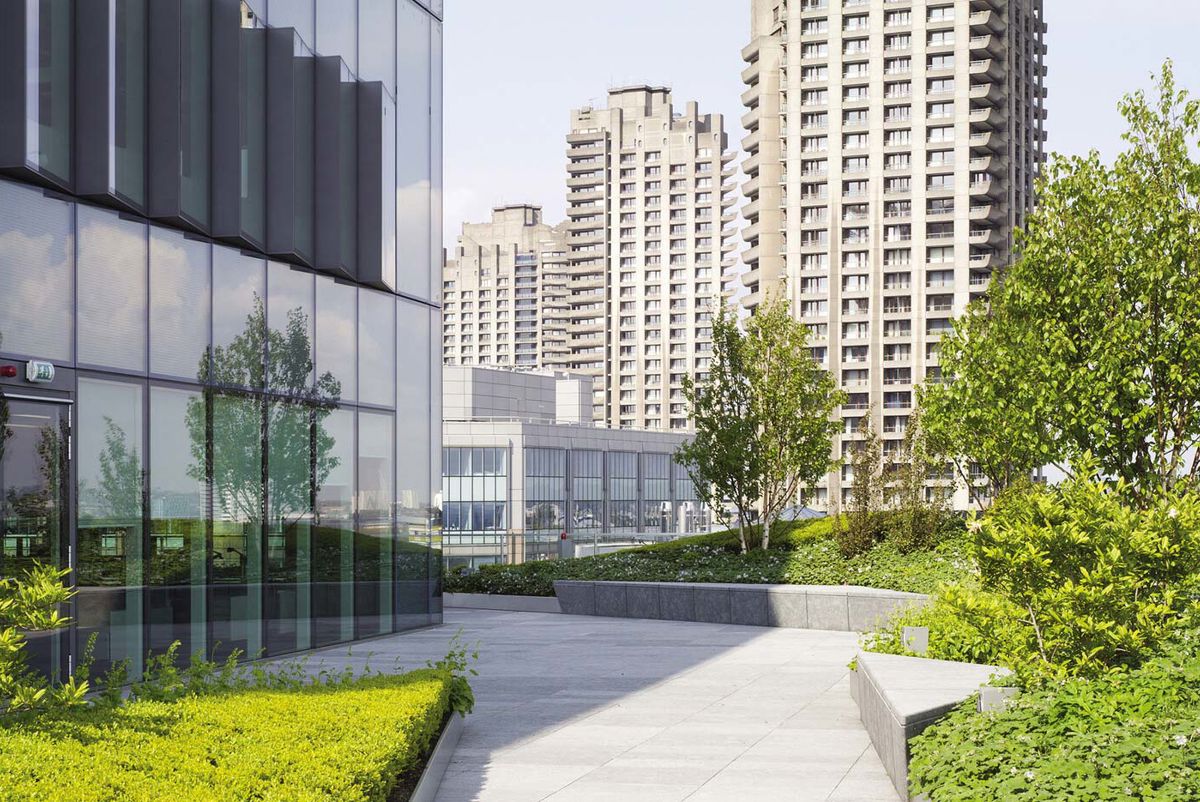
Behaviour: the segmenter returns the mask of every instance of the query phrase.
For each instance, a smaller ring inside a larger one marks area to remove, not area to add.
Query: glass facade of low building
[[[440,517],[433,506],[440,475],[440,196],[441,4],[387,0],[163,0],[93,4],[112,11],[92,20],[89,4],[17,2],[26,18],[0,32],[0,45],[27,49],[36,58],[5,61],[0,70],[0,112],[27,115],[19,143],[0,135],[0,449],[0,576],[18,576],[37,561],[66,567],[78,593],[70,606],[71,628],[29,636],[36,668],[69,672],[92,642],[97,672],[125,659],[136,674],[147,657],[179,644],[179,655],[284,654],[440,622]],[[108,73],[95,94],[82,67],[93,62]],[[177,37],[180,47],[146,47],[155,36]]]

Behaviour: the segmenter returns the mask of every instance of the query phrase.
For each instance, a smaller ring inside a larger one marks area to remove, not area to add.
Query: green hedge
[[[174,702],[135,701],[121,707],[80,709],[39,716],[14,717],[0,723],[0,801],[97,802],[103,800],[217,802],[338,800],[342,802],[384,802],[401,776],[416,769],[438,735],[451,707],[448,675],[433,669],[396,676],[374,675],[348,683],[279,690],[259,688],[188,697]]]
[[[449,592],[543,596],[554,596],[553,581],[557,579],[626,581],[657,581],[836,585],[847,584],[932,594],[941,584],[962,578],[968,569],[966,537],[959,531],[931,550],[904,554],[886,540],[865,553],[849,559],[842,557],[832,536],[832,521],[825,519],[790,525],[773,534],[772,548],[740,555],[736,531],[711,534],[594,557],[532,562],[514,566],[486,566],[473,573],[451,571],[446,575],[444,589]]]

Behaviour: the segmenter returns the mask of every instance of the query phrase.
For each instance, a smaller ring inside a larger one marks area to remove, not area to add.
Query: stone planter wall
[[[561,611],[566,614],[672,620],[741,625],[847,631],[866,631],[881,623],[900,608],[927,603],[928,597],[923,595],[851,586],[822,586],[690,583],[600,582],[561,580],[554,583]]]
[[[461,593],[443,593],[443,604],[444,608],[459,608],[522,612],[557,613],[561,612],[558,600],[554,597],[523,596]]]

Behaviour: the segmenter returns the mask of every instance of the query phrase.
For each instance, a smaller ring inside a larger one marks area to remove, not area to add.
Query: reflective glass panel
[[[30,165],[42,172],[65,182],[71,179],[71,159],[73,44],[73,0],[26,0],[27,20],[26,106],[28,117],[26,123],[26,146]]]
[[[358,338],[359,368],[359,403],[390,407],[395,406],[396,377],[396,344],[395,325],[396,301],[394,296],[364,288],[359,290],[359,333]],[[402,347],[411,348],[413,344],[406,342]]]
[[[410,0],[399,0],[397,16],[398,89],[397,154],[397,247],[398,251],[397,290],[422,298],[428,298],[430,294],[431,232],[431,151],[430,108],[431,103],[430,48],[431,26],[429,14]]]
[[[147,281],[147,225],[121,219],[113,213],[80,204],[78,208],[78,315],[79,337],[77,360],[82,363],[142,372],[146,371]]]
[[[357,637],[365,637],[392,631],[393,581],[393,547],[392,504],[394,489],[393,453],[393,420],[391,415],[361,411],[359,415],[358,464],[358,525],[356,535],[355,557]]]
[[[428,621],[427,581],[430,576],[430,520],[431,492],[428,454],[431,442],[431,402],[428,378],[430,371],[430,335],[428,310],[423,306],[401,299],[396,299],[397,329],[397,428],[396,443],[398,550],[397,559],[397,627],[420,626]],[[440,453],[441,441],[435,443]]]
[[[273,27],[281,28],[288,27],[294,28],[303,40],[310,45],[314,42],[314,0],[270,0],[268,11],[269,15],[269,24]]]
[[[395,95],[396,58],[395,20],[396,14],[396,0],[360,0],[358,16],[359,22],[359,78],[365,81],[382,81],[388,92]]]
[[[82,644],[95,634],[93,671],[103,673],[120,660],[129,659],[132,676],[139,676],[144,648],[142,643],[143,525],[143,386],[136,384],[79,378],[76,409],[77,455],[77,558],[76,566],[78,635]]]
[[[181,642],[180,655],[187,656],[206,652],[206,579],[210,553],[207,540],[208,509],[205,470],[208,418],[204,396],[198,392],[165,387],[150,387],[150,537],[146,574],[147,648],[156,654],[165,651],[175,641]]]
[[[207,374],[211,295],[211,245],[187,238],[181,234],[155,226],[150,226],[150,369],[152,373],[199,380]]]
[[[210,22],[211,12],[209,0],[181,0],[182,23],[181,48],[181,147],[180,160],[181,178],[180,199],[181,211],[202,225],[206,225],[209,219],[211,50]]]
[[[264,378],[265,338],[265,262],[230,248],[215,245],[213,261],[213,340],[212,377],[215,383],[225,386],[262,387]]]
[[[341,409],[329,413],[317,440],[318,484],[316,489],[317,515],[313,533],[312,587],[311,592],[312,644],[318,646],[349,640],[354,637],[354,529],[355,417],[353,411]]]
[[[0,179],[0,285],[5,289],[0,294],[0,351],[69,364],[73,361],[74,318],[72,307],[74,295],[74,235],[73,210],[70,204],[47,198],[39,191],[26,188]]]
[[[316,0],[316,38],[315,49],[321,56],[339,56],[353,72],[358,73],[357,23],[357,4],[348,6],[345,0]]]
[[[264,486],[263,481],[263,402],[259,398],[237,395],[215,394],[212,401],[211,427],[213,515],[208,617],[211,651],[220,659],[236,648],[253,657],[262,646],[262,607],[259,586],[262,580]]]
[[[357,291],[355,286],[337,283],[324,277],[317,277],[317,322],[316,327],[317,349],[317,372],[322,382],[328,382],[329,392],[343,400],[354,401],[357,397]]]
[[[115,0],[115,33],[112,82],[113,126],[113,174],[114,189],[121,195],[140,206],[145,204],[146,68],[146,0]]]
[[[315,409],[303,401],[276,401],[268,404],[268,516],[266,536],[265,594],[267,651],[272,655],[310,647],[312,542],[311,538],[313,518],[312,446],[313,424],[318,427],[318,437],[324,437],[323,419],[329,412]],[[319,463],[316,468],[322,474],[327,472]]]
[[[309,397],[312,393],[315,325],[314,275],[272,261],[268,268],[268,316],[269,332],[268,355],[268,384],[272,389],[292,395]]]

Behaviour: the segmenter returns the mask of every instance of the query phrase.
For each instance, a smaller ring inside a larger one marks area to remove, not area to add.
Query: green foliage
[[[853,451],[851,457],[852,478],[849,501],[846,507],[844,524],[840,517],[835,519],[835,536],[841,554],[847,559],[867,552],[885,537],[885,518],[883,511],[884,482],[882,443],[873,424],[873,410],[869,409],[864,417],[864,423],[860,431],[862,439],[852,442]]]
[[[926,388],[922,398],[932,427],[946,447],[979,463],[997,489],[1042,464],[1072,465],[1085,454],[1094,454],[1104,475],[1124,478],[1128,492],[1141,504],[1178,482],[1200,479],[1200,255],[1200,163],[1192,157],[1200,143],[1200,103],[1176,86],[1170,61],[1159,76],[1159,97],[1151,98],[1140,92],[1126,98],[1120,108],[1128,123],[1127,148],[1109,167],[1097,155],[1053,158],[1038,184],[1038,205],[1017,237],[1020,257],[993,286],[987,303],[977,303],[942,342],[941,357],[948,384]]]
[[[766,299],[746,322],[744,344],[751,417],[755,428],[760,473],[758,478],[763,550],[770,546],[771,528],[785,508],[796,503],[802,487],[815,485],[834,463],[831,457],[832,443],[842,424],[832,414],[846,399],[833,377],[813,360],[807,346],[808,329],[792,315],[790,305],[784,297]]]
[[[437,671],[447,678],[449,706],[450,710],[464,716],[472,712],[475,702],[475,697],[468,678],[479,674],[472,666],[479,658],[477,647],[469,649],[462,643],[462,629],[451,639],[447,655],[439,661],[431,661],[427,663],[427,668]]]
[[[1193,624],[1183,629],[1162,653],[1132,671],[1091,678],[1077,678],[1028,690],[999,712],[979,714],[972,699],[911,742],[912,754],[909,775],[913,793],[924,793],[931,802],[1001,802],[1015,799],[1050,802],[1062,800],[1151,800],[1167,802],[1200,798],[1200,633]]]
[[[930,472],[942,463],[929,437],[921,412],[917,410],[909,419],[898,460],[892,465],[890,494],[893,513],[888,537],[899,550],[906,553],[931,547],[940,537],[952,518],[946,498],[941,492],[935,493],[930,501],[926,497],[926,482]]]
[[[88,690],[87,682],[72,677],[63,682],[53,682],[32,672],[26,664],[26,631],[48,631],[66,627],[70,621],[60,613],[60,606],[69,601],[74,593],[61,582],[69,571],[35,564],[19,578],[0,578],[0,711],[20,711],[52,706],[69,706],[81,703]]]
[[[969,566],[967,543],[961,532],[947,537],[933,550],[902,554],[886,541],[868,552],[848,560],[841,555],[833,538],[833,519],[780,524],[770,549],[742,554],[736,531],[683,539],[597,557],[533,562],[512,566],[486,566],[473,573],[450,571],[444,579],[446,592],[554,596],[553,580],[561,579],[629,581],[810,584],[825,585],[849,584],[930,594],[942,584],[959,579]]]
[[[426,669],[399,676],[376,675],[341,683],[280,688],[257,687],[181,697],[168,701],[142,698],[121,706],[99,706],[44,715],[11,717],[0,724],[0,801],[40,799],[56,802],[97,802],[110,799],[187,800],[202,802],[353,800],[384,802],[402,775],[417,770],[451,710],[451,684],[444,670]]]
[[[945,586],[927,609],[904,613],[865,641],[870,650],[904,653],[898,639],[903,625],[930,627],[930,657],[999,664],[1013,669],[1022,685],[1074,676],[1094,676],[1139,665],[1174,631],[1195,595],[1200,574],[1200,496],[1178,488],[1164,494],[1145,511],[1128,506],[1126,488],[1096,479],[1074,478],[1053,489],[1033,488],[1003,497],[990,514],[973,524],[971,557],[979,572],[978,583]]]
[[[708,506],[720,522],[728,527],[733,525],[731,513],[736,516],[742,552],[750,550],[745,528],[758,497],[758,480],[762,473],[761,451],[756,448],[757,428],[752,412],[753,406],[746,358],[745,339],[738,327],[736,316],[729,308],[722,306],[713,320],[713,349],[707,380],[696,384],[689,373],[684,376],[684,394],[695,430],[694,436],[679,447],[674,456],[676,462],[685,467],[696,489],[699,501]]]
[[[983,587],[995,591],[1021,610],[1029,654],[1023,668],[1050,674],[1093,675],[1115,667],[1135,666],[1172,632],[1195,589],[1200,566],[1200,496],[1181,489],[1167,490],[1141,511],[1122,502],[1129,495],[1122,479],[1113,484],[1085,477],[1091,470],[1085,458],[1080,465],[1084,474],[1050,490],[1038,488],[1003,501],[977,526],[976,553]]]

